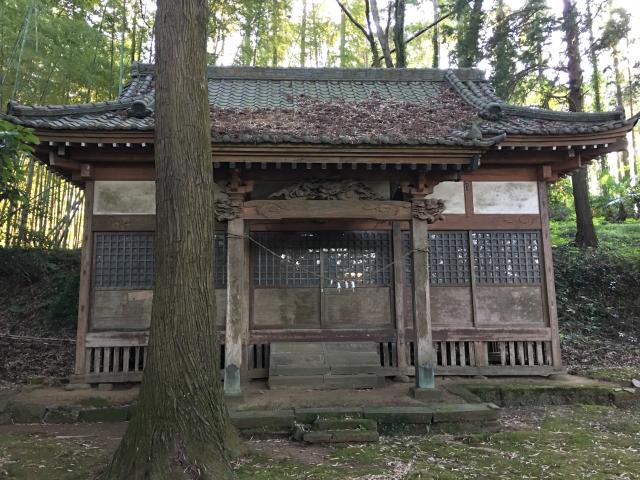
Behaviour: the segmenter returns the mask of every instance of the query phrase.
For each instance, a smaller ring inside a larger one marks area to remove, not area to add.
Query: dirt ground
[[[283,439],[246,441],[247,452],[233,464],[239,480],[274,480],[289,479],[328,480],[509,479],[521,478],[542,479],[592,478],[606,480],[640,480],[640,411],[598,406],[556,406],[549,407],[505,409],[500,413],[501,432],[466,435],[441,435],[402,437],[382,437],[380,443],[367,445],[309,446]],[[22,425],[0,426],[0,477],[18,480],[86,480],[94,478],[110,457],[126,427],[125,423],[115,424],[42,425]]]

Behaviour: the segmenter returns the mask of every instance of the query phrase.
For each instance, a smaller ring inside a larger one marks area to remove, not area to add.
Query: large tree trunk
[[[440,48],[439,29],[439,25],[435,24],[433,28],[432,41],[433,56],[432,59],[432,68],[439,68],[440,64]],[[433,23],[437,22],[440,16],[438,0],[432,0],[434,15]]]
[[[382,28],[379,9],[376,0],[366,0],[370,6],[371,16],[372,16],[375,28],[376,36],[381,47],[386,67],[389,68],[393,68],[393,62],[390,51],[388,31]],[[389,11],[388,15],[392,15]]]
[[[406,68],[406,46],[404,37],[405,23],[406,0],[395,0],[395,18],[393,31],[394,37],[394,45],[396,56],[396,68]]]
[[[149,348],[138,405],[124,437],[104,475],[108,480],[137,479],[229,479],[233,477],[229,462],[230,449],[237,446],[237,438],[229,423],[221,386],[216,339],[213,270],[213,179],[210,144],[210,122],[207,95],[206,66],[206,30],[208,10],[206,0],[158,0],[156,38],[157,60],[155,127],[156,215],[154,293]]]
[[[579,30],[577,20],[577,12],[574,0],[563,0],[564,4],[563,15],[563,26],[567,48],[567,63],[569,78],[569,110],[576,112],[583,111],[584,102],[583,93],[583,74],[580,61],[579,38]],[[598,242],[593,222],[591,206],[589,200],[589,192],[587,178],[587,171],[583,168],[574,174],[572,178],[573,193],[577,227],[576,238],[576,245],[596,247]]]
[[[593,93],[593,98],[594,102],[593,106],[595,111],[600,112],[603,110],[603,104],[601,87],[602,77],[599,67],[598,56],[596,49],[596,43],[593,25],[593,14],[591,8],[591,0],[586,2],[586,13],[585,22],[589,37],[588,55],[592,70],[591,79],[591,85]],[[603,178],[608,172],[608,160],[606,155],[602,155],[599,160],[600,164],[600,173]],[[602,192],[606,197],[608,194],[608,189],[606,183],[601,183]]]

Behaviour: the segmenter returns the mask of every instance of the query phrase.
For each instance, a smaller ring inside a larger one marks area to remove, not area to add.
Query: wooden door
[[[392,323],[391,298],[392,289],[391,234],[386,231],[321,231],[317,232],[252,232],[252,329],[324,329],[389,327]]]

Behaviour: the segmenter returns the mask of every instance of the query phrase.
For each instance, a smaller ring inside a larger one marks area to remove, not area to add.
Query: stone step
[[[303,442],[314,444],[323,443],[373,443],[379,441],[379,435],[377,431],[373,430],[329,430],[325,431],[311,431],[303,433]]]
[[[317,418],[311,425],[311,431],[328,431],[351,430],[368,430],[377,431],[377,422],[371,419],[357,418]]]
[[[369,389],[378,388],[384,386],[385,378],[374,374],[340,375],[324,374],[326,375],[271,375],[269,378],[269,387],[271,388],[296,386],[310,388],[333,388],[338,389],[342,388],[349,389]]]

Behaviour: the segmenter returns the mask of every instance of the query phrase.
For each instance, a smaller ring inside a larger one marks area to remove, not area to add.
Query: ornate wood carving
[[[296,183],[290,186],[280,190],[270,195],[268,199],[277,200],[289,200],[293,199],[316,200],[385,200],[381,196],[375,193],[370,187],[363,183],[351,180],[311,180]]]
[[[243,199],[241,195],[233,194],[229,194],[223,190],[218,195],[215,201],[215,218],[219,221],[229,221],[241,217],[243,210]]]
[[[442,214],[445,208],[444,200],[432,198],[424,198],[422,199],[414,199],[412,202],[412,206],[411,211],[414,218],[427,221],[427,223],[432,224],[439,220],[444,220],[444,216]]]
[[[215,218],[219,221],[228,221],[233,220],[242,216],[244,199],[246,194],[252,191],[254,182],[250,181],[243,183],[237,172],[234,171],[228,184],[222,188],[216,197],[214,209]]]

